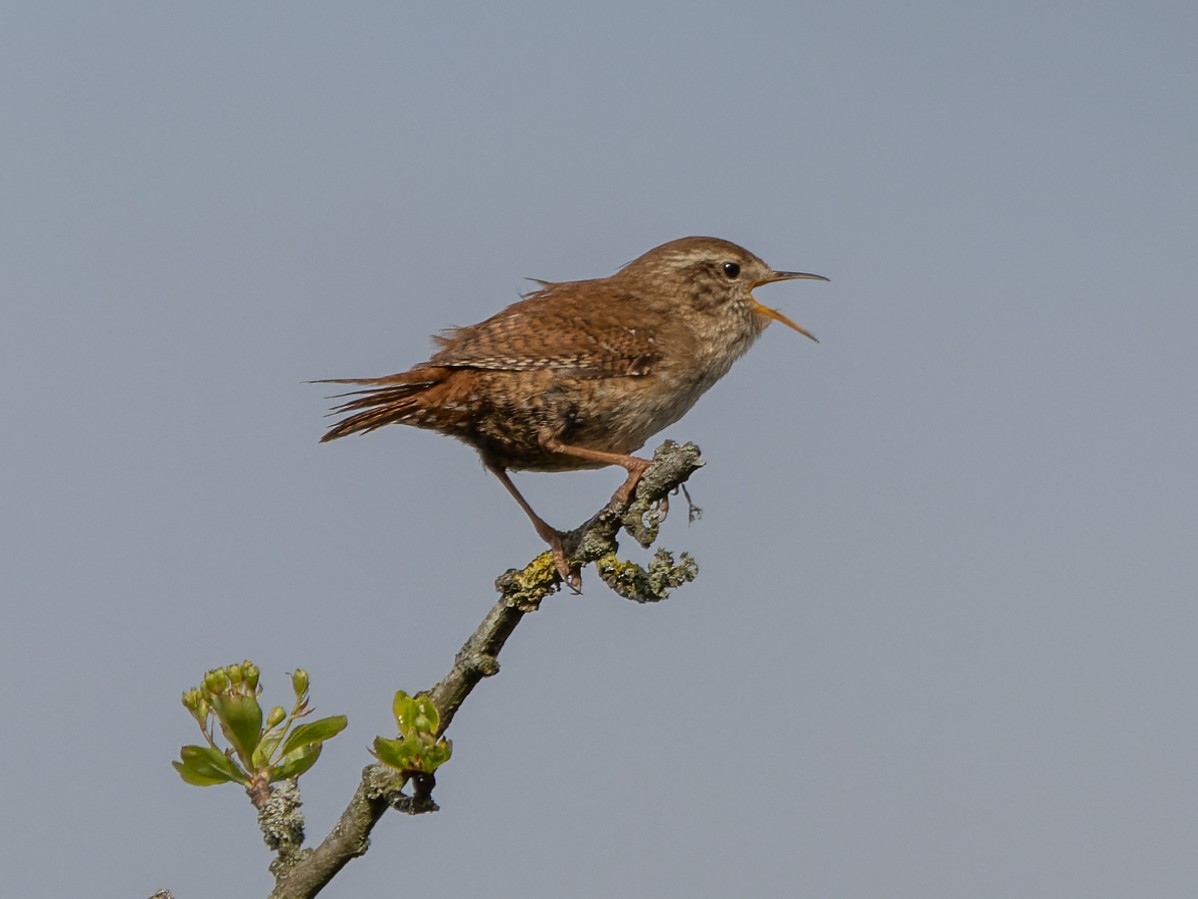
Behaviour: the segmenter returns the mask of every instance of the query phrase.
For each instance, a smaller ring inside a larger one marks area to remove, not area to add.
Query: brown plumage
[[[511,483],[507,470],[557,471],[620,465],[630,473],[612,501],[625,503],[649,462],[631,455],[652,436],[677,420],[722,376],[774,318],[810,337],[810,333],[752,298],[752,287],[791,278],[826,279],[806,273],[775,271],[743,248],[716,238],[689,237],[654,248],[607,278],[570,282],[539,282],[542,287],[480,324],[455,329],[436,339],[440,349],[427,361],[405,372],[379,378],[339,379],[323,382],[360,385],[335,411],[354,413],[328,429],[323,442],[396,422],[437,431],[472,445],[529,516],[539,535],[550,544],[560,575],[573,583],[559,533],[539,518]]]

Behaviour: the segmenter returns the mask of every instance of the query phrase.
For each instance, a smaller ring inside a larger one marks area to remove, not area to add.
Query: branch
[[[617,558],[617,535],[622,527],[644,547],[652,545],[668,507],[668,495],[677,489],[703,464],[697,446],[666,441],[655,451],[652,465],[645,471],[628,505],[616,509],[608,505],[564,538],[567,557],[582,566],[595,561],[601,578],[622,596],[642,602],[664,600],[670,589],[694,578],[698,566],[684,553],[676,565],[669,553],[661,549],[647,570]],[[312,899],[348,862],[368,851],[370,832],[389,807],[411,815],[437,810],[431,798],[432,776],[412,777],[378,762],[366,767],[356,792],[329,835],[317,848],[299,853],[276,871],[277,883],[269,899]],[[444,732],[469,694],[480,681],[499,672],[498,654],[525,615],[537,609],[542,599],[559,588],[559,580],[550,553],[544,552],[522,570],[511,569],[495,581],[500,598],[459,651],[448,674],[427,692],[440,714],[439,735]],[[414,788],[411,795],[402,791],[410,780]]]
[[[616,559],[618,533],[622,527],[643,547],[648,548],[657,538],[660,525],[666,516],[669,494],[681,488],[691,474],[704,465],[698,447],[691,443],[682,444],[666,441],[654,451],[653,464],[644,472],[629,503],[615,508],[608,504],[584,524],[565,535],[563,542],[568,560],[582,566],[597,561],[600,577],[620,595],[642,602],[659,601],[668,595],[667,581],[674,580],[673,587],[693,579],[698,572],[694,561],[684,553],[676,566],[669,552],[660,551],[647,572],[634,563]],[[550,553],[545,552],[522,570],[510,569],[495,582],[503,601],[524,611],[535,611],[543,598],[556,590],[560,582]],[[632,589],[634,582],[644,590]]]

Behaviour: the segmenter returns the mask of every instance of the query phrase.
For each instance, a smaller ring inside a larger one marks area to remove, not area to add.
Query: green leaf
[[[439,726],[439,714],[434,703],[426,696],[421,696],[418,705],[421,720],[416,721],[417,727],[424,732],[432,734],[436,732]]]
[[[374,742],[374,755],[384,764],[405,772],[416,772],[431,773],[450,758],[452,746],[448,740],[441,740],[433,744],[418,737],[414,737],[401,741],[377,737]]]
[[[269,763],[284,736],[282,728],[274,728],[265,732],[254,751],[252,757],[252,768],[257,771]]]
[[[430,772],[434,771],[439,767],[450,759],[452,752],[452,742],[446,739],[438,741],[434,746],[428,748],[424,754],[426,770]]]
[[[226,693],[217,695],[212,698],[212,704],[224,733],[241,759],[246,762],[250,760],[262,734],[263,712],[255,696],[241,694],[230,694]]]
[[[322,752],[322,743],[312,743],[283,756],[279,763],[271,768],[270,777],[271,782],[297,777],[308,771],[316,762]]]
[[[393,713],[396,719],[398,729],[403,736],[408,737],[416,733],[435,733],[439,724],[439,714],[434,704],[426,695],[422,694],[412,697],[402,690],[396,692],[393,702]]]
[[[333,738],[347,727],[347,717],[343,715],[337,715],[320,719],[297,726],[293,729],[283,745],[282,752],[286,755],[305,746]]]
[[[373,743],[374,755],[384,764],[402,771],[419,770],[414,764],[413,755],[419,751],[419,743],[414,740],[398,741],[377,736]]]
[[[186,784],[203,787],[229,782],[229,779],[223,776],[211,776],[197,771],[179,761],[171,761],[172,765]]]
[[[190,745],[182,747],[180,752],[181,762],[171,762],[185,782],[198,786],[208,786],[226,782],[247,783],[248,777],[237,764],[223,753],[210,747]]]
[[[393,699],[393,714],[396,720],[398,729],[402,732],[405,727],[405,722],[410,722],[416,715],[416,700],[411,697],[403,690],[398,690]]]

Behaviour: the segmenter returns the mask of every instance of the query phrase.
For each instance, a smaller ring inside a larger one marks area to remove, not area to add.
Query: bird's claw
[[[555,540],[550,541],[550,548],[557,575],[561,583],[565,585],[571,592],[577,595],[581,595],[581,566],[576,565],[572,566],[566,556],[560,533],[558,533]]]
[[[659,522],[663,522],[667,519],[669,512],[669,500],[668,495],[663,495],[656,506],[656,510]]]

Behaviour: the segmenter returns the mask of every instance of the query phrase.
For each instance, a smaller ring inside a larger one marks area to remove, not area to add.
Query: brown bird
[[[365,385],[334,412],[355,412],[329,429],[322,442],[396,423],[438,431],[470,444],[519,504],[550,548],[559,576],[572,586],[578,583],[564,553],[561,534],[535,513],[508,476],[508,470],[561,471],[620,465],[629,475],[611,499],[617,506],[626,503],[650,461],[631,455],[656,433],[679,420],[754,342],[773,319],[815,340],[814,336],[779,312],[758,303],[750,291],[757,286],[789,279],[829,280],[809,273],[776,271],[748,251],[726,240],[689,236],[652,249],[607,278],[567,282],[536,281],[541,287],[482,323],[450,330],[435,339],[440,348],[428,361],[402,373],[376,378],[333,379],[321,382]]]

